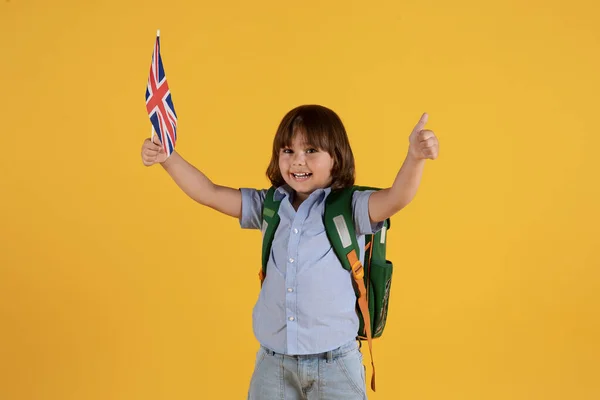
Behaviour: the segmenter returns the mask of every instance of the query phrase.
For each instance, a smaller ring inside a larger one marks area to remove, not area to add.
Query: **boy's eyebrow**
[[[320,147],[314,144],[308,143],[302,143],[298,146],[306,148],[318,148]],[[283,148],[290,148],[293,146],[290,144],[288,145],[284,144],[280,147]]]

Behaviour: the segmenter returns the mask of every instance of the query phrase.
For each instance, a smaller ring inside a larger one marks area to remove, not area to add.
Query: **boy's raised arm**
[[[189,163],[176,152],[173,152],[169,158],[162,165],[163,167],[175,182],[190,198],[203,205],[207,206],[232,217],[239,218],[241,214],[242,199],[241,192],[237,189],[214,184],[205,174]]]
[[[370,196],[369,203],[369,214],[372,222],[380,222],[392,216],[411,202],[415,195],[420,184],[426,159],[436,159],[439,152],[439,142],[433,131],[424,129],[428,116],[425,112],[413,130],[409,138],[409,148],[407,156],[395,179],[392,187],[375,192]]]
[[[175,151],[167,158],[161,146],[153,142],[149,139],[146,139],[142,148],[142,158],[144,165],[149,166],[159,162],[178,186],[191,198],[197,202],[230,216],[237,218],[241,217],[242,199],[241,192],[237,189],[214,184],[206,175],[188,162]]]

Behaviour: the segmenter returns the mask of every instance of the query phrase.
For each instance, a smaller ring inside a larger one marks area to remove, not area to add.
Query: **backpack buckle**
[[[347,259],[351,268],[352,273],[355,280],[362,280],[364,276],[364,269],[362,264],[358,258],[354,249],[352,249],[347,255]]]
[[[360,280],[362,280],[364,277],[364,270],[363,265],[359,262],[361,261],[357,261],[352,267],[352,273],[355,279]]]

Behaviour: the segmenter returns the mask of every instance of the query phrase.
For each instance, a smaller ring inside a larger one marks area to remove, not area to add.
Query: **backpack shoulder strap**
[[[345,269],[349,270],[353,279],[354,287],[357,297],[357,301],[364,323],[364,327],[371,357],[372,370],[371,387],[375,392],[375,370],[372,347],[371,318],[368,303],[366,287],[364,279],[365,275],[364,268],[359,258],[359,250],[355,232],[352,208],[352,197],[355,190],[362,190],[362,187],[353,186],[351,187],[331,192],[326,201],[324,216],[324,223],[327,235],[337,256]]]
[[[356,187],[350,187],[330,192],[326,200],[324,215],[324,224],[327,235],[335,252],[343,266],[347,270],[352,272],[353,263],[358,260],[359,251],[355,231],[352,208],[352,197]],[[353,252],[356,256],[356,260],[348,254]]]
[[[275,232],[280,221],[278,211],[281,201],[275,201],[274,197],[275,191],[275,187],[271,186],[268,190],[263,204],[262,215],[262,230],[263,234],[262,249],[262,267],[259,275],[261,286],[266,276],[268,262],[271,248]]]

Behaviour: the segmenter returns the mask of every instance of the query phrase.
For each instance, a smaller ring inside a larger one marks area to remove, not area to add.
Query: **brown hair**
[[[334,111],[319,105],[303,105],[293,109],[286,114],[280,123],[273,142],[272,157],[266,172],[267,177],[276,188],[285,183],[279,168],[279,155],[281,149],[290,146],[295,135],[299,133],[303,134],[308,145],[327,152],[334,160],[331,173],[332,179],[331,186],[333,190],[353,186],[355,178],[355,167],[354,158],[345,128],[340,118]]]

